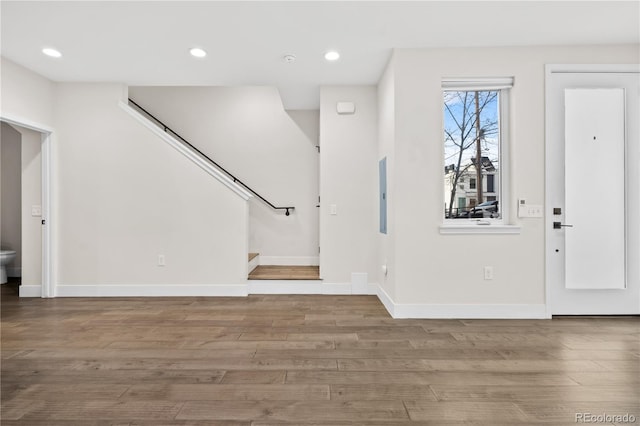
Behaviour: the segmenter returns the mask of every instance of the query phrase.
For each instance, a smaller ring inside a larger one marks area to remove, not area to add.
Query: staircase
[[[300,266],[260,265],[259,253],[248,253],[248,280],[249,294],[323,294],[322,280],[319,274],[319,266]],[[185,150],[189,152],[188,158],[197,158],[192,160],[198,164],[203,162],[217,171],[216,173],[224,175],[226,180],[240,186],[275,211],[284,212],[285,216],[289,216],[295,211],[295,207],[290,205],[280,206],[275,205],[269,201],[208,156],[187,140],[160,120],[139,104],[129,98],[128,106],[149,123],[171,137],[172,142],[180,146],[180,150],[184,155]]]
[[[143,115],[152,123],[174,138],[192,153],[197,155],[201,159],[217,169],[224,174],[235,183],[241,186],[275,211],[285,211],[285,215],[288,216],[295,210],[295,206],[276,206],[254,190],[226,169],[212,159],[191,143],[139,104],[132,99],[128,97],[128,105]]]
[[[322,280],[319,274],[319,266],[277,265],[259,265],[259,254],[255,253],[249,253],[249,273],[248,278],[249,290],[249,294],[322,294]]]

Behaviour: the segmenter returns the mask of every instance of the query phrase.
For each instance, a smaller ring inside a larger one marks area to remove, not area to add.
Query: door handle
[[[553,222],[553,229],[561,229],[564,227],[573,227],[573,225],[567,224],[563,224],[560,222]]]

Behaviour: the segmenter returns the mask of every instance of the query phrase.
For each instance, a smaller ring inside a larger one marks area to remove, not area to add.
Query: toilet
[[[6,270],[6,265],[10,263],[14,260],[16,256],[16,252],[12,250],[6,250],[2,249],[4,250],[0,250],[0,284],[4,284],[8,281]]]

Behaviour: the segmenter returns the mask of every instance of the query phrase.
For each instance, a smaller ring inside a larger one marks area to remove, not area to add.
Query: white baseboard
[[[20,285],[19,288],[19,297],[42,297],[42,286],[40,285]]]
[[[249,294],[308,294],[339,295],[364,294],[375,295],[377,290],[377,284],[369,284],[366,291],[354,291],[352,283],[327,283],[320,280],[249,280]]]
[[[323,284],[321,280],[248,280],[248,294],[323,294]]]
[[[21,267],[5,267],[6,271],[8,277],[21,277]]]
[[[260,265],[269,265],[284,266],[288,265],[295,266],[319,266],[319,256],[268,256],[260,255]]]
[[[546,311],[546,304],[401,304],[395,303],[382,287],[378,287],[378,297],[392,317],[396,319],[410,318],[417,319],[546,319],[550,318]]]
[[[147,285],[134,284],[130,285],[60,285],[56,286],[56,297],[160,297],[205,296],[212,297],[216,296],[225,297],[240,297],[248,295],[247,289],[247,285],[242,284],[200,285]]]
[[[384,289],[383,287],[379,285],[376,293],[379,299],[385,308],[392,317],[392,318],[396,318],[395,313],[395,304],[392,299]]]

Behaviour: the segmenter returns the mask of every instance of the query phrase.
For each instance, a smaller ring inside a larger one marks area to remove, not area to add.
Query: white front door
[[[546,252],[547,307],[551,315],[640,314],[640,74],[638,66],[548,66],[546,87]]]

